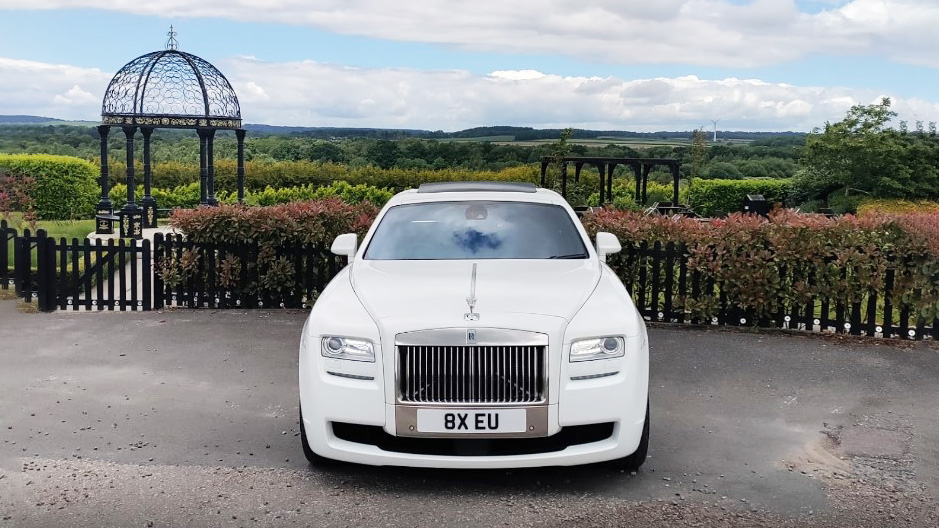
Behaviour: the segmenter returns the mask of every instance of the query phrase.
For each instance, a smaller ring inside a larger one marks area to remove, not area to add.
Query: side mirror
[[[338,236],[333,242],[331,246],[331,252],[337,255],[343,256],[347,256],[349,264],[353,261],[358,248],[358,244],[357,235],[354,233],[347,233]]]
[[[596,249],[600,262],[606,262],[607,255],[616,253],[621,251],[622,247],[616,236],[607,232],[598,232],[596,236]]]

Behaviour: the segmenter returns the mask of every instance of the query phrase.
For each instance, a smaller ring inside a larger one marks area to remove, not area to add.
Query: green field
[[[49,236],[57,239],[63,237],[70,241],[73,237],[82,240],[95,230],[95,221],[92,219],[86,220],[64,221],[37,221],[35,228],[31,227],[28,223],[23,221],[21,213],[14,212],[0,216],[0,218],[7,220],[9,226],[15,229],[21,234],[24,229],[30,229],[34,234],[37,229],[45,229]],[[7,241],[8,247],[8,264],[10,267],[14,266],[12,241]]]
[[[657,147],[690,147],[690,139],[659,139],[637,138],[603,137],[589,139],[570,139],[567,144],[574,145],[581,145],[586,147],[601,148],[610,145],[628,147],[639,150]],[[475,138],[465,138],[452,141],[475,142],[490,142],[500,145],[530,147],[545,145],[552,145],[558,141],[554,139],[516,140],[511,136],[488,136]],[[717,144],[730,145],[748,145],[752,140],[719,140]],[[710,141],[708,145],[714,145]]]

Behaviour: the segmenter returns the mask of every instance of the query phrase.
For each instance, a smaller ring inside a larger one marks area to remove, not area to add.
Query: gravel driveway
[[[907,346],[807,336],[664,327],[650,329],[652,361],[652,438],[648,463],[635,475],[598,466],[504,471],[437,471],[340,465],[323,470],[309,468],[298,441],[296,350],[304,312],[167,311],[162,313],[20,314],[12,301],[0,301],[0,528],[40,526],[443,526],[937,526],[939,510],[934,500],[939,483],[939,353],[923,343]]]

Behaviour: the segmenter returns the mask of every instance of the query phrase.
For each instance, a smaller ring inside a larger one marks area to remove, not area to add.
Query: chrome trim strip
[[[610,372],[606,373],[589,375],[577,376],[572,376],[570,379],[573,381],[588,380],[614,376],[620,373],[619,371]]]
[[[487,328],[481,327],[476,329],[476,346],[548,346],[548,334],[527,331],[496,328]],[[466,326],[458,327],[416,331],[402,333],[395,335],[395,345],[404,346],[466,346]]]
[[[327,371],[328,374],[339,377],[344,378],[357,380],[372,381],[375,379],[373,376],[365,376],[349,374],[335,372],[331,371]]]

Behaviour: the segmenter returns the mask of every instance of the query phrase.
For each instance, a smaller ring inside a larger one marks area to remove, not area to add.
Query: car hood
[[[354,291],[372,318],[377,321],[393,317],[426,322],[428,328],[464,324],[464,315],[470,311],[467,300],[471,292],[473,265],[477,264],[474,312],[480,314],[479,326],[499,325],[498,314],[527,314],[560,317],[570,321],[593,291],[600,278],[601,269],[593,259],[573,260],[501,260],[393,261],[359,260],[354,263],[350,276]]]

